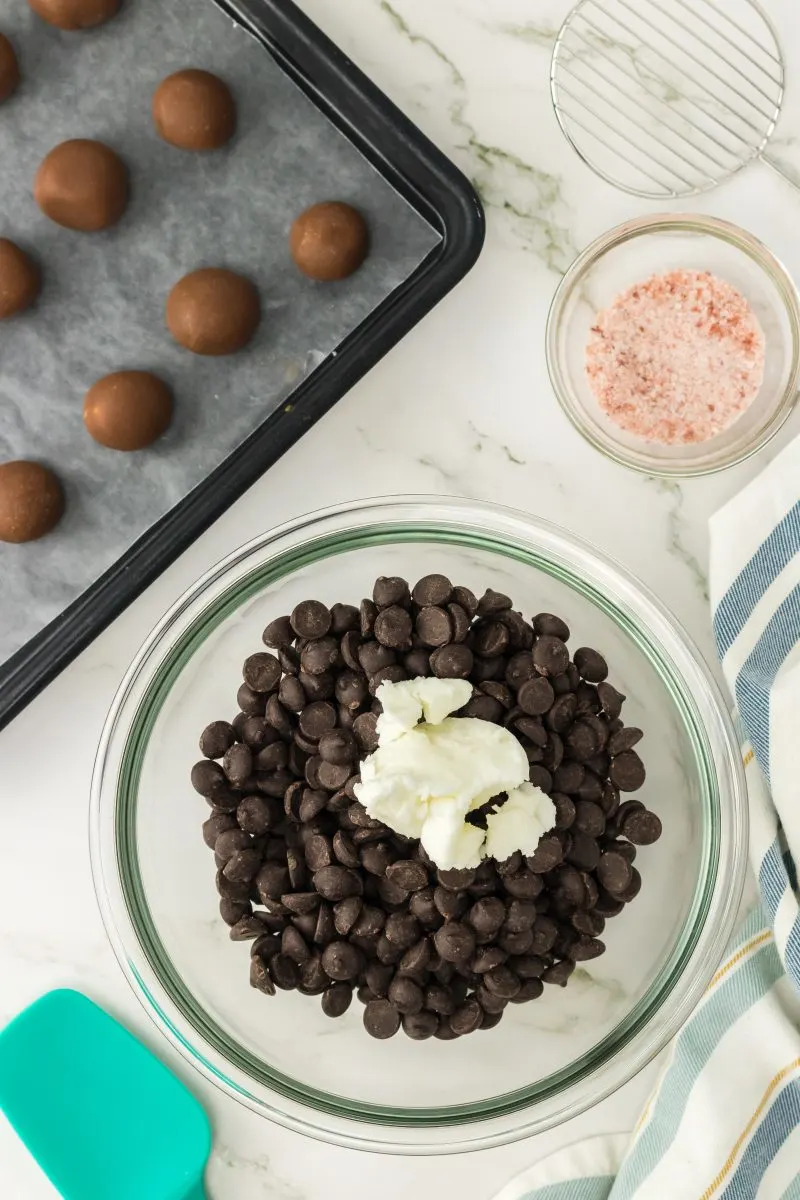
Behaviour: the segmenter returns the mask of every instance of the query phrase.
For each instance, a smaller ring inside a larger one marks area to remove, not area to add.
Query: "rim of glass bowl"
[[[139,650],[115,697],[101,737],[92,783],[90,840],[95,889],[106,929],[121,967],[146,1010],[174,1046],[209,1079],[248,1107],[290,1128],[325,1141],[371,1151],[405,1153],[450,1153],[502,1144],[544,1130],[588,1108],[629,1080],[668,1043],[697,1003],[718,964],[733,925],[744,880],[747,840],[746,792],[737,743],[724,701],[701,657],[657,599],[626,570],[573,535],[523,513],[481,502],[439,497],[389,497],[343,504],[287,523],[251,541],[213,567],[172,606]],[[689,914],[670,957],[634,1010],[579,1063],[521,1090],[471,1104],[430,1109],[391,1108],[324,1093],[292,1080],[250,1056],[201,1009],[174,970],[150,916],[137,860],[136,787],[149,736],[176,677],[209,632],[267,585],[318,559],[373,545],[420,541],[484,550],[521,561],[567,584],[609,615],[648,658],[679,711],[696,756],[703,812],[701,867]]]
[[[578,432],[595,448],[620,465],[656,476],[682,478],[706,475],[741,463],[763,448],[779,431],[797,403],[800,383],[800,299],[792,277],[781,261],[756,237],[733,223],[700,214],[656,214],[626,221],[601,235],[579,254],[560,281],[552,300],[546,324],[545,345],[547,367],[552,387],[564,412]],[[565,307],[575,290],[581,287],[585,276],[605,254],[628,241],[655,232],[695,232],[714,237],[738,248],[756,263],[773,282],[783,302],[791,330],[791,364],[786,386],[779,400],[749,441],[731,446],[726,451],[691,462],[678,460],[667,461],[647,452],[645,442],[640,451],[624,446],[589,420],[561,367],[560,336]]]

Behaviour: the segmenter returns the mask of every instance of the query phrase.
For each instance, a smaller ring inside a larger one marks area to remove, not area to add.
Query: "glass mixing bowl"
[[[496,1145],[543,1130],[584,1110],[626,1082],[663,1047],[687,1018],[713,974],[732,928],[744,878],[747,835],[745,788],[739,753],[723,702],[701,658],[662,606],[620,567],[561,530],[520,513],[467,500],[394,498],[354,503],[310,516],[263,535],[218,564],[173,606],[139,652],[116,697],[102,736],[93,783],[91,834],[93,868],[104,921],[120,963],[148,1012],[177,1049],[202,1073],[248,1107],[302,1133],[352,1147],[384,1152],[443,1153]],[[606,927],[607,953],[576,970],[566,989],[547,987],[541,999],[509,1009],[497,1028],[452,1042],[374,1041],[364,1032],[358,1003],[339,1021],[324,1017],[318,1000],[287,992],[268,998],[248,986],[249,943],[232,943],[218,913],[213,861],[199,830],[208,808],[188,783],[201,729],[212,719],[233,715],[242,660],[259,647],[263,626],[305,598],[358,603],[381,573],[415,578],[436,570],[480,593],[489,585],[510,595],[525,615],[551,610],[570,622],[574,645],[591,644],[608,656],[611,681],[627,694],[626,721],[645,728],[646,802],[663,817],[662,840],[639,851],[642,894]]]

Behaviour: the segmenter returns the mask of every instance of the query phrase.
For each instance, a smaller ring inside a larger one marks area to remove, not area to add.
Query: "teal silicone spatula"
[[[210,1125],[200,1104],[171,1072],[125,1029],[84,996],[72,990],[56,990],[45,995],[15,1018],[0,1035],[0,1108],[65,1200],[205,1200],[203,1173],[211,1145]]]

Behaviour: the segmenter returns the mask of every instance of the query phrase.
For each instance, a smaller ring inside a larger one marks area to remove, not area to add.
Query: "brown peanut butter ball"
[[[60,482],[54,473],[39,463],[25,460],[16,460],[0,464],[0,542],[13,543],[22,543],[39,539],[52,530],[61,518],[64,510],[64,497]]]
[[[83,415],[86,428],[94,440],[106,447],[122,451],[135,451],[147,447],[159,438],[170,425],[172,414],[172,395],[168,386],[156,376],[146,371],[129,370],[112,373],[98,380],[87,392],[84,401]]]
[[[20,74],[18,60],[13,45],[4,34],[0,33],[0,104],[7,100],[15,91],[20,81]]]
[[[173,146],[190,151],[207,151],[220,148],[230,140],[236,129],[236,103],[224,80],[204,70],[186,69],[177,72],[164,79],[155,92],[152,105],[153,120],[160,136]]]
[[[40,277],[38,267],[16,244],[8,239],[0,238],[0,321],[25,310],[35,301],[40,289]]]
[[[45,215],[61,226],[83,232],[94,232],[105,229],[117,223],[125,211],[128,200],[128,174],[126,166],[113,150],[101,142],[85,139],[64,141],[49,152],[38,169],[34,185],[34,198]]]
[[[260,322],[260,303],[258,291],[249,280],[227,269],[205,268],[190,273],[177,282],[167,299],[166,312],[167,326],[177,342],[197,354],[215,356],[233,353],[243,348],[251,340]]]
[[[292,259],[303,274],[317,281],[332,281],[344,279],[357,270],[366,258],[369,247],[369,234],[367,225],[362,215],[350,205],[340,202],[323,202],[310,207],[296,218],[291,228],[289,242]]]
[[[76,31],[91,28],[103,23],[116,15],[120,6],[120,0],[28,0],[28,4],[37,15],[49,24],[66,31]]]

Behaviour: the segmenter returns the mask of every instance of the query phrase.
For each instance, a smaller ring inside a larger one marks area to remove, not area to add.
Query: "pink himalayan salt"
[[[621,294],[597,318],[586,349],[586,371],[590,387],[600,407],[618,426],[638,437],[668,445],[705,442],[727,429],[753,402],[764,379],[766,338],[749,303],[734,286],[706,271],[676,270],[652,277]]]

